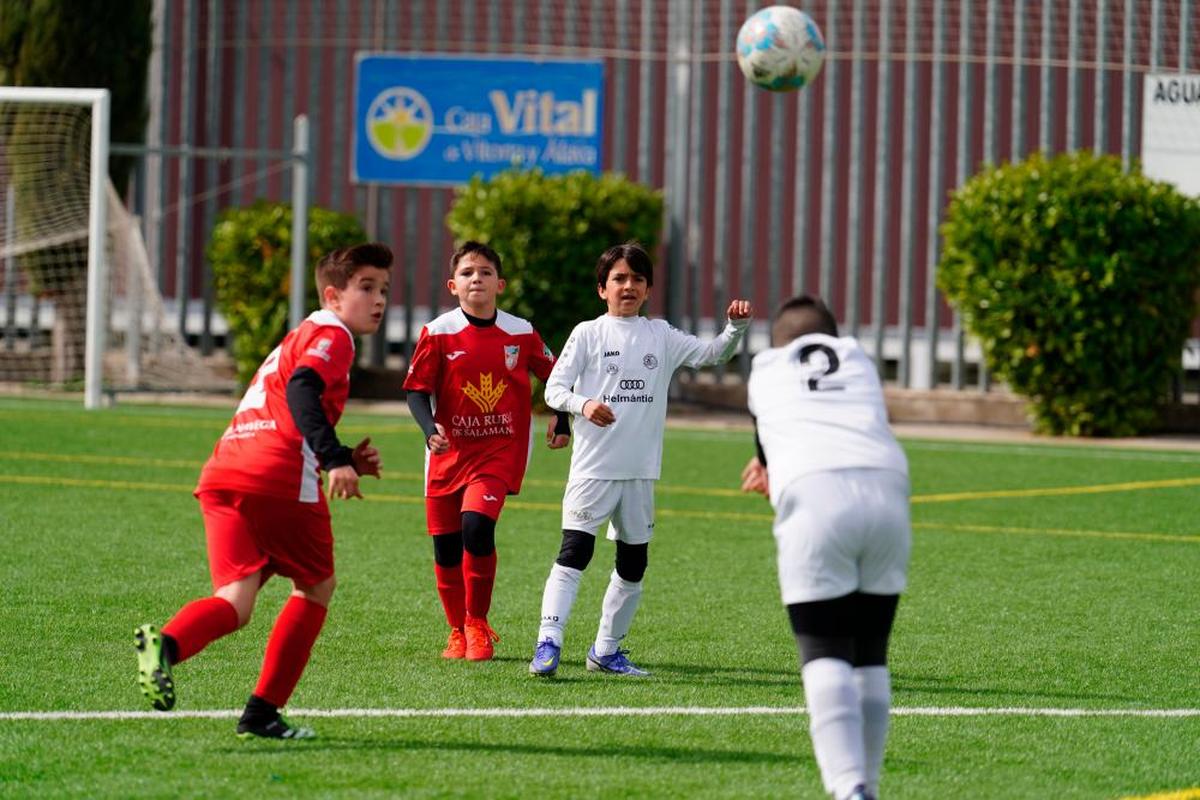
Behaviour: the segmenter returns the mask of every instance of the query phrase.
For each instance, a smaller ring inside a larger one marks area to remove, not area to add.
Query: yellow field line
[[[1095,494],[1153,489],[1187,487],[1200,485],[1200,477],[1152,480],[1083,486],[1048,487],[1010,490],[996,490],[920,495],[912,496],[911,503],[937,503],[969,500]]]
[[[1076,538],[1096,538],[1114,540],[1134,540],[1200,544],[1200,536],[1172,534],[1051,528],[1030,528],[916,521],[913,529],[940,530],[961,533],[1040,535]],[[169,492],[192,492],[194,484],[139,482],[70,478],[53,476],[0,475],[0,483],[123,490],[135,490]],[[669,518],[724,520],[737,522],[770,523],[774,515],[764,513],[709,511],[664,508],[657,508],[656,515]],[[424,496],[370,493],[369,482],[365,499],[372,502],[391,503],[420,506],[424,504]],[[518,500],[506,502],[506,507],[523,510],[559,513],[561,504]]]
[[[989,533],[1054,536],[1076,538],[1099,538],[1103,539],[1157,541],[1179,543],[1183,542],[1200,544],[1200,536],[1181,534],[1170,534],[1052,528],[1026,528],[1011,526],[997,526],[927,522],[913,522],[913,529],[942,530],[960,533]]]
[[[1200,486],[1200,476],[1146,481],[1139,481],[1081,486],[1042,487],[1021,489],[972,491],[918,495],[911,497],[912,504],[942,503],[978,500],[1070,496]],[[183,459],[152,459],[106,455],[48,453],[25,451],[0,451],[0,459],[24,461],[44,461],[64,463],[106,464],[125,466],[155,466],[199,469],[203,462]],[[745,493],[733,488],[701,487],[660,484],[656,490],[661,493],[690,496],[741,497]],[[423,472],[388,472],[385,467],[385,480],[424,481]],[[560,480],[526,478],[525,484],[533,487],[546,488],[561,488],[564,483]]]
[[[1200,787],[1171,791],[1140,796],[1126,796],[1120,800],[1200,800]]]

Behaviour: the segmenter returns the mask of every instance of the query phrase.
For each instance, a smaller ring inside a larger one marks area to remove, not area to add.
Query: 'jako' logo
[[[624,379],[619,382],[619,388],[623,390],[641,390],[645,388],[645,381],[641,379]]]
[[[394,160],[407,160],[421,154],[432,136],[434,124],[432,109],[428,102],[419,92],[407,87],[391,87],[378,94],[368,107],[366,123],[367,137],[373,149],[383,157]]]

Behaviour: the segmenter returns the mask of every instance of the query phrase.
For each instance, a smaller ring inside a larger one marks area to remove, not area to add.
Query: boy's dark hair
[[[469,254],[476,253],[489,260],[496,269],[497,277],[503,278],[502,263],[499,254],[493,249],[487,245],[473,240],[468,240],[456,249],[450,260],[451,276],[455,271],[460,260]]]
[[[608,276],[616,262],[624,259],[633,272],[644,277],[648,287],[653,287],[653,264],[650,257],[643,247],[635,240],[608,248],[599,258],[596,268],[597,285],[601,288],[605,286]]]
[[[821,333],[836,337],[838,333],[836,320],[833,314],[821,299],[806,294],[793,297],[783,302],[774,314],[771,332],[772,344],[778,348],[801,336],[812,333]]]
[[[315,272],[315,280],[319,293],[323,293],[325,286],[331,286],[340,290],[345,289],[350,279],[358,270],[370,266],[389,270],[393,262],[393,253],[387,245],[375,241],[338,249],[329,253],[318,262]]]

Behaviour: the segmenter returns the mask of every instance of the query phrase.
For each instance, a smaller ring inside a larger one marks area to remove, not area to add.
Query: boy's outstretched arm
[[[325,389],[325,383],[316,371],[307,367],[299,367],[294,371],[286,387],[287,404],[295,424],[317,458],[320,465],[329,475],[330,496],[345,498],[362,497],[358,484],[355,455],[357,451],[341,444],[332,425],[321,406],[321,396]],[[371,460],[368,451],[374,451],[366,441],[358,446],[363,449],[360,456],[363,466],[370,466]],[[375,472],[367,474],[378,474],[378,452],[374,453]]]
[[[728,361],[736,352],[749,326],[753,311],[750,301],[735,298],[727,309],[728,323],[718,336],[707,342],[689,334],[672,329],[674,334],[671,346],[676,354],[675,364],[697,367],[719,364]]]

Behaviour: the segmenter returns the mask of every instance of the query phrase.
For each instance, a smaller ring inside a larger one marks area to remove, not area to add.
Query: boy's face
[[[650,289],[644,276],[633,271],[624,259],[620,259],[612,267],[603,286],[598,287],[599,296],[606,301],[609,315],[627,317],[637,316],[650,293]]]
[[[323,292],[324,306],[335,313],[354,335],[364,335],[373,333],[378,329],[384,313],[390,286],[390,271],[378,267],[366,266],[358,269],[349,279],[344,289],[326,285]]]
[[[484,316],[489,317],[495,312],[497,295],[505,289],[505,281],[500,278],[495,266],[489,259],[479,253],[468,253],[459,260],[452,277],[447,284],[451,294],[458,298],[461,308],[475,316]]]

